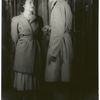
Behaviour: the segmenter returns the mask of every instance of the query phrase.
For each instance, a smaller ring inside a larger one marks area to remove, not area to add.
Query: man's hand
[[[52,56],[50,57],[49,58],[48,64],[49,63],[50,64],[52,62],[56,62],[56,57]]]
[[[51,31],[50,26],[46,25],[42,28],[43,34],[43,36],[46,37],[47,40],[49,40],[51,32],[49,31]]]
[[[49,32],[51,30],[49,25],[45,25],[42,29],[43,32]]]

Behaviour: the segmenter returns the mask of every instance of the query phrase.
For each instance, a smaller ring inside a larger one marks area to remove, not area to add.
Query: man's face
[[[56,0],[49,0],[50,3]]]

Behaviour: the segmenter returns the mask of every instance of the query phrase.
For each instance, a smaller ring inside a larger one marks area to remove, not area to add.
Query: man
[[[59,81],[68,82],[70,81],[70,63],[72,56],[72,44],[71,37],[69,33],[71,29],[72,17],[72,15],[70,7],[67,1],[63,0],[49,0],[49,2],[51,6],[51,10],[50,23],[50,27],[51,31],[49,44],[47,56],[47,61],[45,73],[45,81],[48,82],[55,82]]]

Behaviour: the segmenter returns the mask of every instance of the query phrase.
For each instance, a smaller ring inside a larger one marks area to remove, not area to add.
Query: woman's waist
[[[19,34],[19,38],[21,39],[22,38],[31,39],[35,39],[36,41],[37,37],[35,34]]]

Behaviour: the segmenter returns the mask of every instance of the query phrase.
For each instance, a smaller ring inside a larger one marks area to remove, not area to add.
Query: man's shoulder
[[[59,7],[63,7],[62,8],[67,5],[69,4],[64,0],[58,0],[57,3],[58,8]]]
[[[65,5],[66,1],[64,1],[58,0],[56,5],[56,9],[58,9],[62,11],[64,10],[66,3]]]

